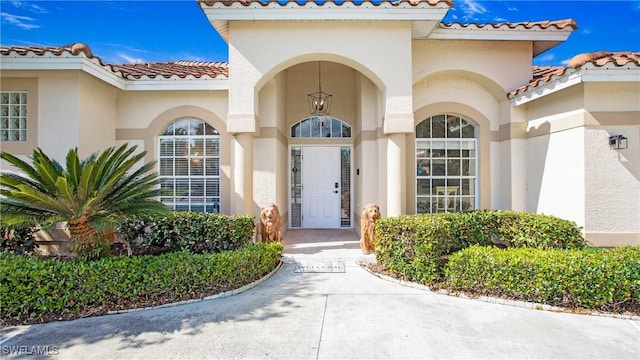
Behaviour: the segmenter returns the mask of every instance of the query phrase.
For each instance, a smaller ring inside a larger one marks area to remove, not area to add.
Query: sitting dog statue
[[[381,218],[380,209],[378,205],[371,203],[363,207],[363,212],[361,218],[361,238],[359,243],[361,249],[364,254],[371,254],[374,250],[374,230],[376,221]]]
[[[274,204],[269,204],[261,209],[260,217],[261,229],[262,241],[265,242],[272,241],[276,241],[282,243],[281,231],[282,221],[279,211],[278,207]]]

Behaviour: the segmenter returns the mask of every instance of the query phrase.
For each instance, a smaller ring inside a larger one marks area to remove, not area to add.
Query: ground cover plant
[[[241,287],[262,277],[276,268],[281,259],[282,244],[273,242],[252,244],[233,251],[197,254],[184,251],[173,252],[159,255],[105,257],[91,262],[81,257],[64,261],[53,258],[29,257],[0,252],[0,296],[2,326],[62,320],[104,314],[108,311],[158,305],[183,300],[200,298]]]

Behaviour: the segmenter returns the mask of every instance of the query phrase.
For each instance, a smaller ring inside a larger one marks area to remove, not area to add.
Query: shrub
[[[157,215],[135,216],[129,217],[122,222],[118,229],[120,236],[129,243],[134,252],[146,254],[156,251],[170,251],[187,250],[193,253],[214,253],[227,250],[235,250],[252,242],[255,226],[252,218],[248,216],[232,216],[208,213],[175,211],[167,215]]]
[[[517,249],[498,249],[494,247],[473,246],[451,255],[445,270],[447,286],[454,290],[469,291],[479,294],[494,295],[567,307],[595,309],[618,312],[626,309],[640,314],[640,246],[610,249],[543,250],[527,248]]]
[[[512,247],[532,247],[544,249],[557,248],[579,248],[587,246],[579,228],[572,222],[551,216],[520,212],[480,210],[471,212],[438,214],[412,215],[381,219],[377,222],[375,236],[377,263],[390,273],[415,282],[428,283],[437,281],[443,277],[442,269],[450,254],[473,245],[483,245],[500,244]]]
[[[258,279],[274,269],[280,261],[282,245],[278,243],[258,243],[233,251],[226,251],[215,254],[192,254],[185,251],[154,256],[122,257],[113,257],[92,261],[77,259],[62,261],[50,258],[30,258],[7,254],[0,254],[0,304],[3,323],[32,323],[60,317],[66,318],[103,313],[110,310],[152,305],[202,297],[237,288]]]
[[[34,234],[37,230],[36,228],[27,226],[17,226],[15,227],[4,227],[0,228],[0,251],[17,254],[31,254],[38,246]]]

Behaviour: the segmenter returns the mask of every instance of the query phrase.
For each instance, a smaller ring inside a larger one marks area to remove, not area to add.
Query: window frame
[[[38,78],[14,78],[8,77],[1,80],[0,85],[0,91],[5,92],[25,92],[27,97],[26,108],[26,141],[0,141],[3,151],[14,154],[23,155],[31,154],[33,150],[39,146],[38,139],[38,130],[39,126],[38,117],[39,109],[38,102],[39,104]]]
[[[158,177],[161,181],[160,187],[161,191],[167,191],[166,183],[171,182],[171,194],[160,194],[159,200],[174,210],[182,210],[221,213],[221,150],[221,137],[218,131],[202,119],[191,117],[183,117],[172,121],[158,137],[157,143],[158,149]],[[195,123],[202,123],[204,127],[202,134],[195,134],[191,133],[196,126],[191,125]],[[188,121],[189,126],[185,133],[176,135],[176,129],[186,130],[176,124]],[[212,168],[217,175],[207,174],[207,168],[210,161],[218,165]],[[186,174],[179,174],[178,167],[179,162],[186,164]],[[179,184],[186,184],[186,195],[179,195]],[[187,144],[181,150],[187,150],[187,154],[178,154],[179,148],[178,143]],[[163,146],[169,144],[172,154],[163,154]],[[194,156],[191,152],[200,143],[202,154],[196,153]],[[193,174],[192,170],[201,168],[202,174]],[[167,164],[171,165],[171,174],[166,174]],[[209,184],[210,180],[212,184],[213,194],[209,193]],[[214,147],[209,154],[208,143]],[[171,128],[174,134],[167,134]],[[202,193],[194,195],[194,191]]]
[[[478,209],[479,205],[479,174],[478,137],[479,129],[476,123],[460,115],[451,113],[442,113],[424,119],[416,125],[414,158],[415,214],[468,211]],[[443,127],[436,130],[433,121],[443,121]],[[459,164],[454,174],[449,174],[449,166],[455,169],[454,164]],[[428,191],[424,191],[420,184],[427,181]],[[421,207],[421,202],[427,200],[427,211]],[[429,130],[421,129],[425,122],[429,122]],[[436,170],[435,162],[443,165]],[[465,203],[471,205],[470,209],[463,207]],[[449,136],[458,131],[458,137]],[[448,126],[449,118],[454,125]],[[433,133],[440,136],[432,137]],[[469,136],[472,128],[473,135]],[[420,156],[421,150],[425,155]],[[470,126],[470,129],[462,130]],[[466,175],[463,169],[467,169]]]

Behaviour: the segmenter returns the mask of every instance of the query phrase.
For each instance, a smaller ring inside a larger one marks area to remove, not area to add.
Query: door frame
[[[291,152],[292,148],[297,147],[303,148],[306,147],[326,147],[349,148],[350,154],[350,180],[349,192],[350,210],[349,208],[350,224],[348,227],[340,227],[335,229],[353,229],[354,225],[354,209],[353,205],[354,201],[354,185],[355,181],[354,176],[354,156],[353,151],[354,147],[353,144],[340,144],[338,143],[334,144],[310,143],[308,144],[289,144],[287,157],[288,161],[287,168],[288,175],[287,204],[288,215],[287,218],[287,224],[289,229],[306,229],[302,225],[302,221],[300,227],[292,227],[292,205],[291,201],[292,197],[292,165]]]

